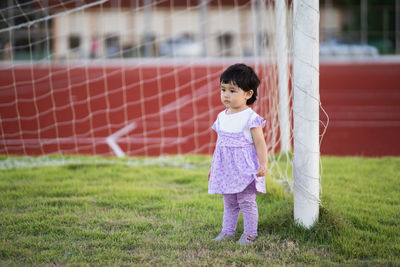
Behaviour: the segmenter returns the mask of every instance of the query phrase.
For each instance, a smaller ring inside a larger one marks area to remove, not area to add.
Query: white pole
[[[199,12],[200,12],[199,16],[200,20],[200,33],[199,35],[202,46],[203,49],[202,54],[203,57],[207,57],[207,38],[206,40],[207,34],[207,22],[208,4],[208,0],[198,0],[199,5],[200,7]]]
[[[318,219],[319,209],[319,156],[320,158],[319,149],[319,0],[294,0],[293,36],[294,45],[293,74],[293,111],[294,127],[293,131],[294,145],[293,167],[294,187],[294,218],[297,223],[307,228],[312,227]]]
[[[257,0],[257,15],[258,31],[257,35],[258,39],[258,47],[259,51],[258,52],[258,56],[263,57],[265,56],[265,15],[266,9],[265,0]]]
[[[256,59],[261,57],[264,55],[263,50],[263,43],[264,19],[265,5],[263,0],[252,0],[251,3],[252,14],[253,20],[253,45],[254,55]]]
[[[143,30],[144,40],[144,55],[145,57],[149,57],[153,56],[152,45],[152,5],[151,7],[152,1],[150,0],[144,0],[144,11],[143,9],[144,15],[144,21],[143,26],[144,26]]]
[[[253,37],[252,35],[253,41],[253,55],[256,59],[258,56],[258,40],[257,35],[258,31],[257,14],[257,0],[253,0],[251,1],[252,25],[252,29]]]
[[[275,12],[276,28],[277,55],[278,76],[279,98],[279,112],[280,132],[280,136],[281,152],[285,153],[289,152],[291,148],[290,139],[289,105],[288,82],[288,73],[289,69],[288,66],[287,43],[287,36],[286,13],[287,9],[286,4],[286,0],[275,0]]]

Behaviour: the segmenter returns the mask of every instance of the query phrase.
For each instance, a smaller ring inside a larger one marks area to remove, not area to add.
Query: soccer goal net
[[[180,155],[169,160],[176,161],[189,154],[213,154],[216,138],[210,127],[224,106],[220,102],[219,75],[230,64],[243,62],[253,67],[261,80],[258,99],[252,108],[267,120],[265,133],[270,159],[270,170],[276,178],[291,177],[292,113],[289,62],[291,56],[292,6],[280,1],[247,0],[229,1],[195,0],[188,1],[120,0],[45,0],[25,1],[9,0],[1,1],[0,36],[0,149],[2,168],[48,164],[68,163],[69,155],[93,155],[112,158],[125,157],[126,162],[142,159],[165,161],[165,156]]]

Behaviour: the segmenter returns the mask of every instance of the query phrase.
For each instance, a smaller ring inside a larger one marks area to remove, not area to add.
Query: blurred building
[[[194,5],[198,1],[194,1],[193,6],[188,6],[186,1],[174,1],[173,5],[161,4],[156,4],[149,6],[135,6],[133,2],[125,1],[120,6],[104,5],[101,9],[94,8],[57,17],[53,19],[53,25],[52,34],[57,37],[53,45],[53,52],[56,59],[70,55],[73,50],[77,57],[93,55],[110,58],[124,56],[202,56],[206,55],[211,57],[224,56],[240,56],[253,54],[253,33],[255,28],[254,23],[252,6],[250,1],[242,1],[240,8],[232,7],[233,1],[221,6],[209,5],[204,8]],[[270,42],[273,35],[272,23],[266,23],[264,27],[260,27],[258,31],[263,31],[263,42]],[[272,17],[273,6],[265,7],[263,14],[264,20]],[[92,53],[95,41],[100,39],[96,53]]]
[[[275,43],[274,9],[272,0],[178,0],[171,1],[137,0],[110,0],[101,2],[92,0],[59,1],[61,0],[19,1],[17,6],[13,0],[5,0],[0,3],[2,19],[0,27],[11,29],[0,33],[0,53],[3,58],[7,58],[6,53],[13,53],[13,59],[34,59],[49,58],[53,59],[74,58],[78,59],[85,58],[154,57],[194,57],[207,56],[211,57],[250,56],[269,56],[271,45]],[[400,53],[399,19],[396,20],[396,8],[399,9],[399,0],[368,1],[364,0],[320,0],[320,44],[337,45],[337,43],[371,45],[384,54]],[[28,27],[17,26],[28,22]],[[292,20],[288,15],[288,24]]]

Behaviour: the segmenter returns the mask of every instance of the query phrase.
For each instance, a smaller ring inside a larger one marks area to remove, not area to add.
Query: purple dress
[[[265,127],[265,120],[258,115],[254,120],[250,122],[251,114],[247,122],[241,132],[228,132],[220,130],[219,120],[217,119],[212,128],[217,132],[218,136],[211,167],[210,174],[209,189],[208,194],[235,194],[244,191],[245,189],[255,193],[265,193],[265,178],[256,176],[258,168],[258,160],[254,143],[250,142],[245,136],[243,132],[246,127],[251,128],[260,126]]]

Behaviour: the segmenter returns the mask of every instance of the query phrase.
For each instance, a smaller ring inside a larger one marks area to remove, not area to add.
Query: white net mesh
[[[262,81],[259,91],[259,98],[252,107],[268,121],[265,133],[270,159],[270,170],[276,178],[291,177],[290,149],[280,155],[279,98],[277,64],[276,12],[273,3],[259,0],[219,1],[200,0],[196,1],[117,1],[107,0],[95,1],[83,0],[49,1],[2,1],[0,24],[0,55],[3,59],[0,64],[0,137],[0,154],[5,155],[0,164],[2,168],[48,164],[65,164],[72,160],[67,155],[126,156],[150,156],[181,155],[177,157],[166,157],[175,162],[185,162],[183,155],[194,154],[212,154],[217,137],[210,128],[218,113],[224,108],[219,99],[219,77],[222,71],[231,64],[243,62],[252,66]],[[289,59],[291,33],[281,32],[288,39],[284,61]],[[291,26],[291,8],[287,6],[284,20]],[[285,107],[291,119],[291,104],[287,103]],[[292,139],[290,130],[287,139],[290,147]],[[73,161],[85,161],[78,156]],[[287,61],[284,66],[289,74]],[[291,99],[290,89],[286,98]],[[102,161],[101,157],[96,157],[96,161]],[[47,155],[60,155],[52,158]],[[16,158],[12,155],[24,155]]]

